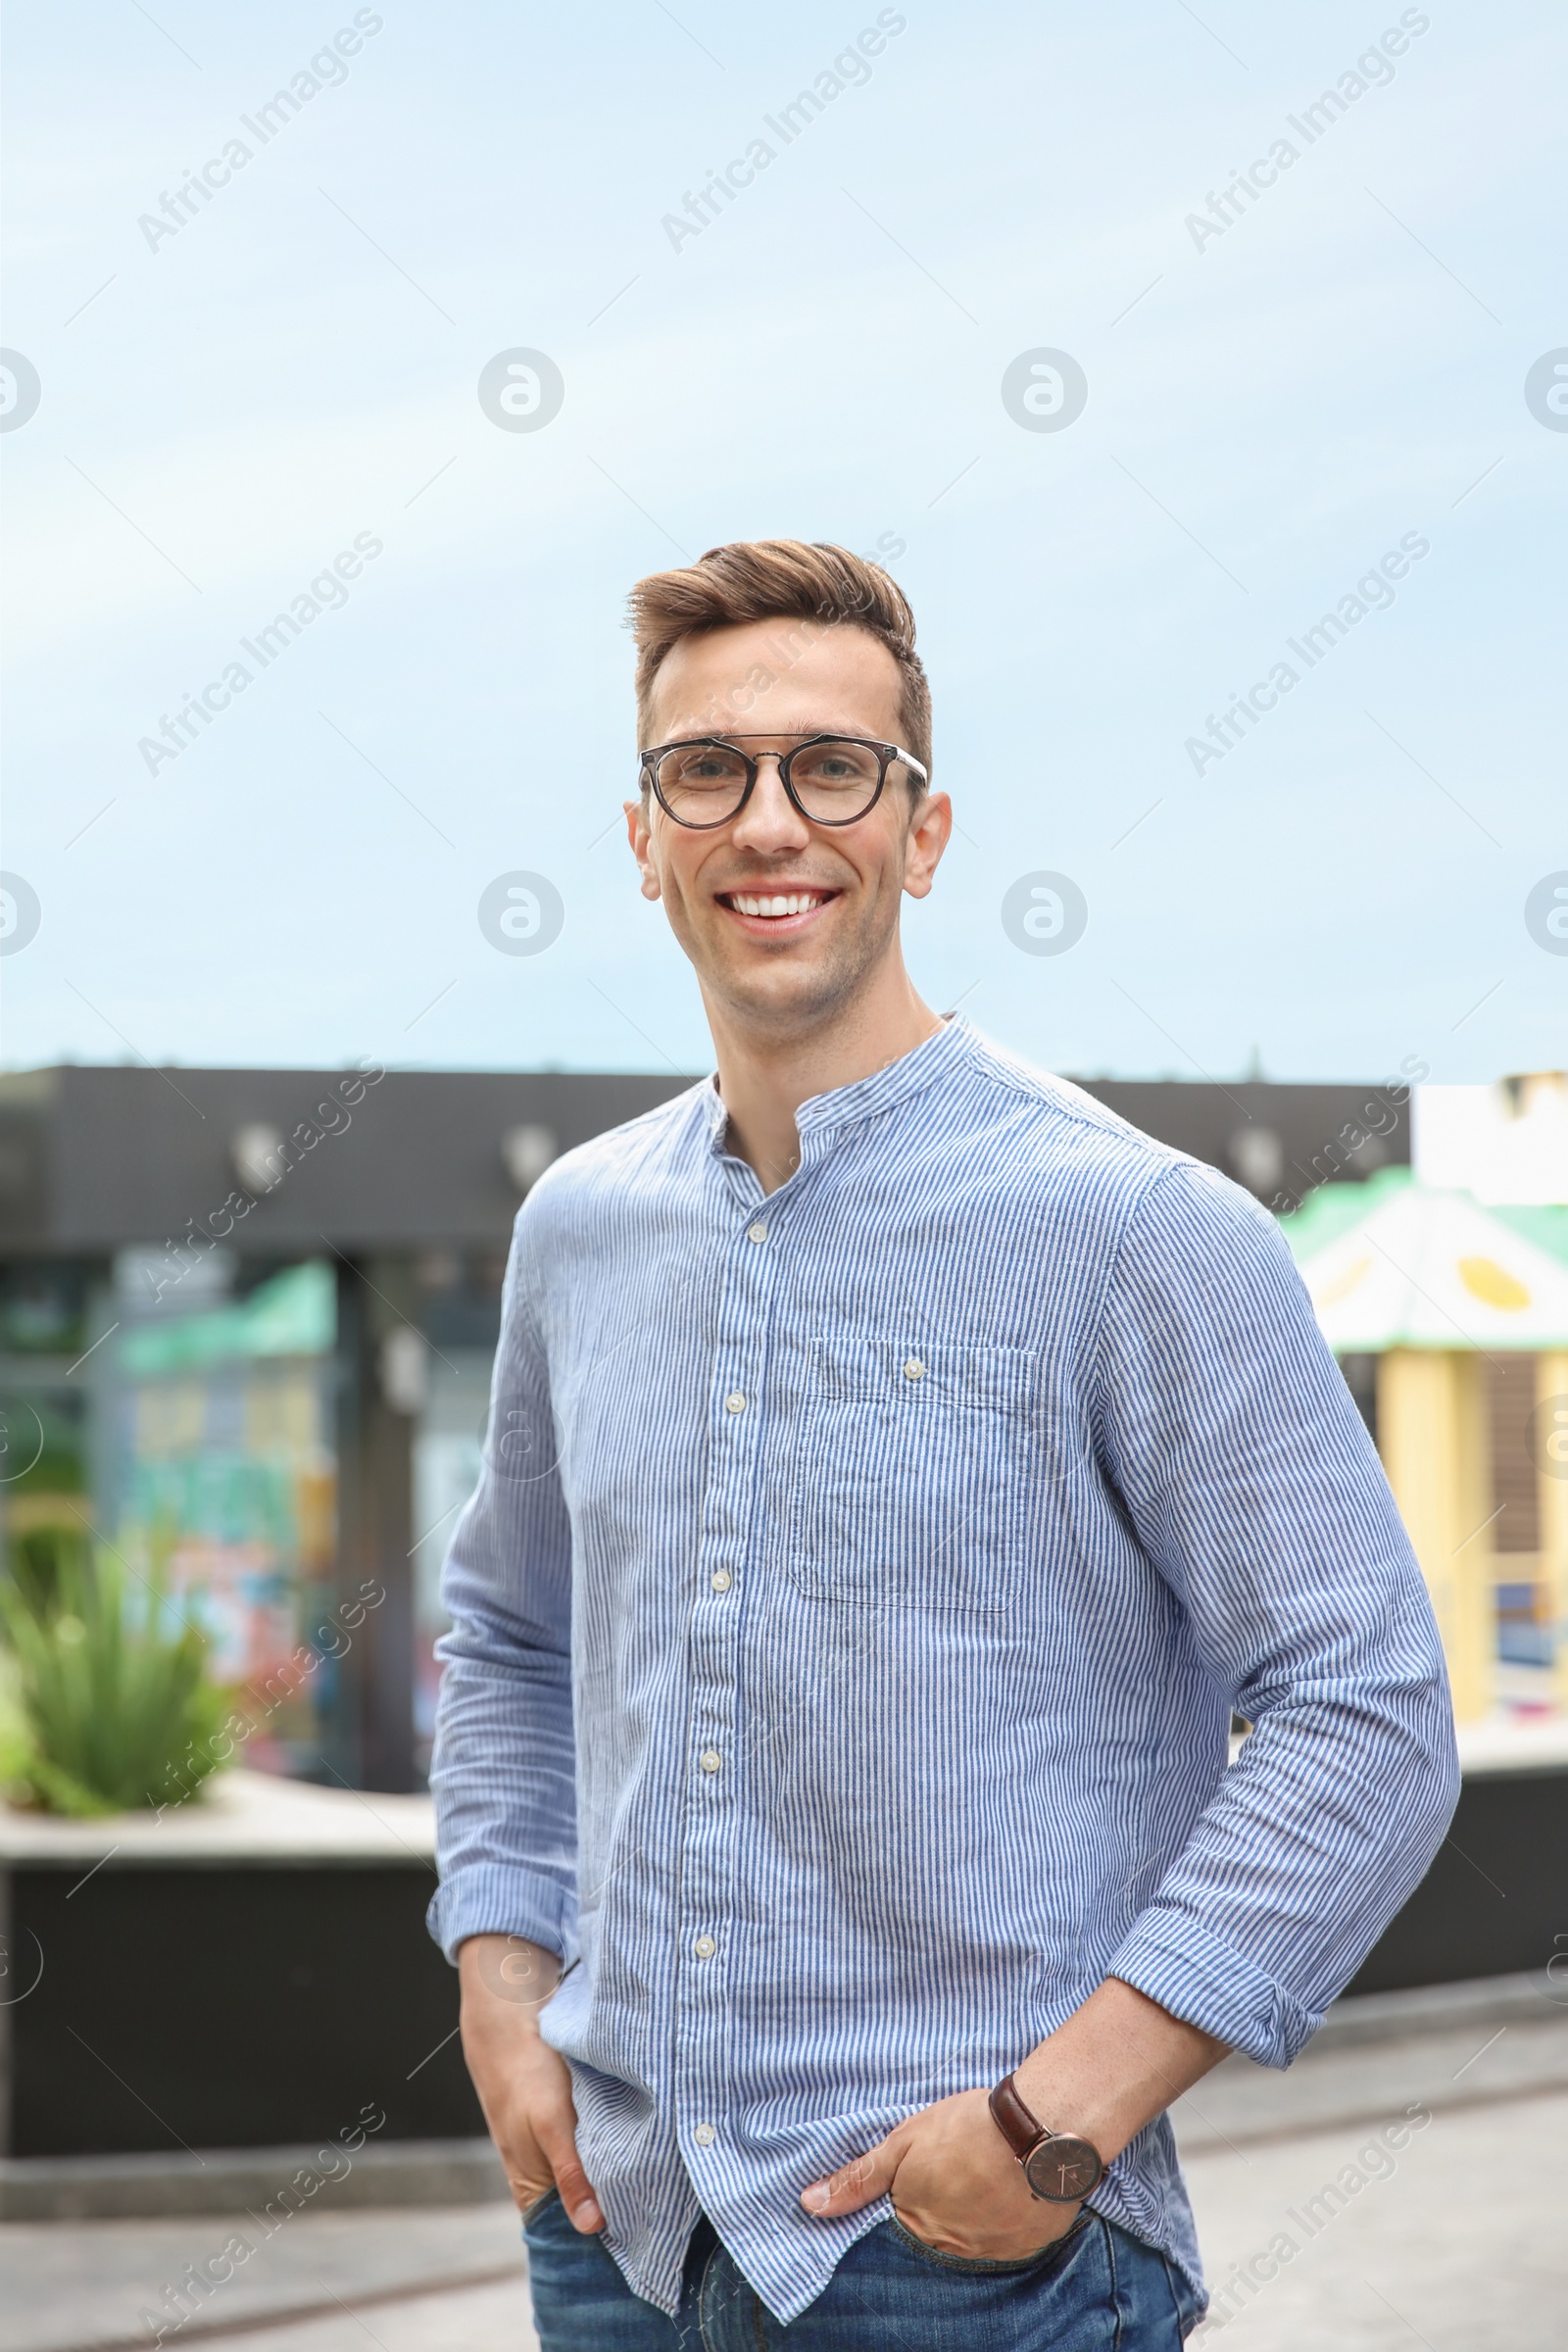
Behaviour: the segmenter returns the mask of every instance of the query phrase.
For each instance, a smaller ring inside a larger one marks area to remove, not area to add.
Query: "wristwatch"
[[[1089,2195],[1104,2177],[1105,2167],[1092,2143],[1076,2134],[1054,2132],[1039,2122],[1020,2096],[1011,2073],[991,2091],[989,2102],[991,2116],[1018,2160],[1031,2192],[1037,2200],[1075,2204]]]

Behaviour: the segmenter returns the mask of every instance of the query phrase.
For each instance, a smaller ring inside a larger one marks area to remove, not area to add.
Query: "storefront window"
[[[336,1318],[334,1278],[328,1265],[310,1261],[271,1275],[242,1297],[190,1313],[160,1314],[130,1323],[118,1338],[111,1396],[115,1541],[129,1559],[166,1564],[172,1594],[188,1607],[210,1639],[215,1679],[243,1690],[255,1725],[245,1757],[253,1768],[297,1774],[315,1769],[332,1690],[329,1659],[302,1670],[299,1651],[310,1646],[310,1627],[330,1605],[336,1536],[336,1465],[333,1439]]]

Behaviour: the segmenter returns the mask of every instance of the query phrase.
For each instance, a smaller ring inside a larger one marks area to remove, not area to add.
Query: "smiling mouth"
[[[786,927],[811,916],[840,894],[832,889],[802,888],[787,891],[761,892],[738,891],[717,894],[717,903],[734,914],[754,923],[770,927]]]

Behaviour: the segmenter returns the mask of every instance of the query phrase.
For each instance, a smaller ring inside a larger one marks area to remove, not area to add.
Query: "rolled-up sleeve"
[[[1381,1467],[1274,1220],[1213,1172],[1179,1163],[1154,1183],[1129,1224],[1106,1295],[1097,1435],[1101,1455],[1143,1547],[1175,1595],[1202,1667],[1253,1730],[1106,1971],[1261,2063],[1287,2066],[1432,1863],[1457,1801],[1458,1772],[1444,1658],[1427,1592]]]
[[[440,1886],[427,1913],[430,1932],[451,1960],[465,1937],[487,1931],[514,1934],[574,1957],[576,1903],[573,1739],[570,1677],[571,1545],[559,1472],[558,1428],[537,1322],[531,1200],[518,1218],[508,1268],[480,1482],[459,1522],[446,1559],[441,1593],[453,1626],[436,1646],[443,1668],[430,1779],[436,1806]]]

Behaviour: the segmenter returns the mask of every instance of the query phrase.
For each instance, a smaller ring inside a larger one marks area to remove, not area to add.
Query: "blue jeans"
[[[773,2317],[740,2273],[704,2216],[688,2248],[679,2308],[673,2319],[635,2294],[598,2237],[577,2233],[553,2190],[524,2219],[534,2315],[542,2352],[1176,2352],[1199,2317],[1191,2287],[1162,2254],[1090,2211],[1059,2243],[1025,2261],[990,2262],[950,2256],[926,2246],[892,2220],[875,2227],[853,2246],[819,2298],[788,2327]]]

